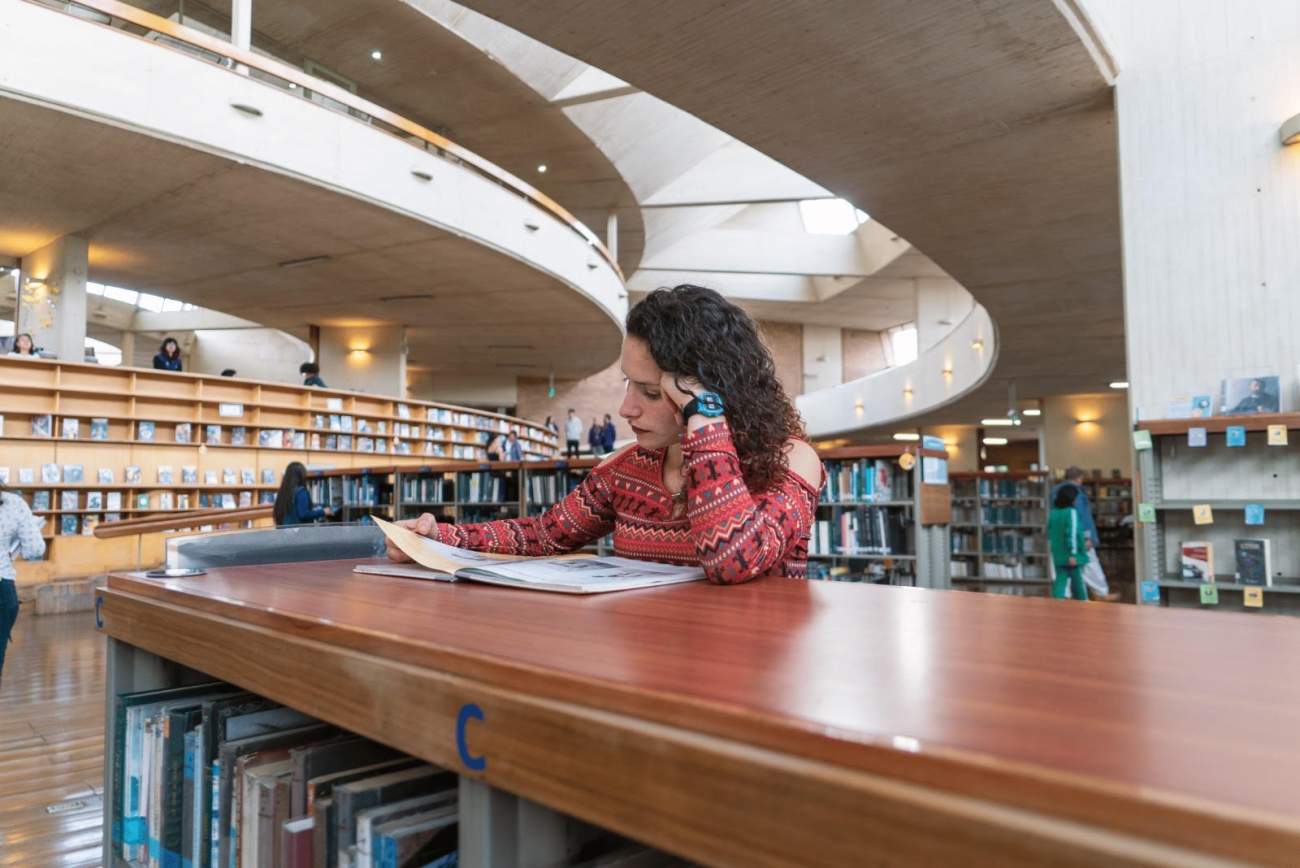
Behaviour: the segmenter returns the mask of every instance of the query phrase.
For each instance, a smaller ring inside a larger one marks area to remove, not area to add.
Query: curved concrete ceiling
[[[519,79],[486,52],[405,3],[386,0],[254,0],[252,46],[298,66],[309,60],[328,81],[331,72],[354,83],[358,94],[442,134],[540,189],[604,239],[608,212],[615,209],[619,216],[618,259],[625,274],[631,274],[640,262],[645,234],[642,216],[630,189],[612,163],[561,109]],[[186,24],[198,23],[229,33],[230,0],[184,2]],[[176,0],[132,0],[134,5],[163,16],[175,15]],[[382,53],[379,62],[370,56],[376,49]],[[548,166],[544,174],[537,171],[539,164]]]
[[[934,0],[836,0],[815,4],[786,0],[739,5],[721,0],[679,0],[650,4],[627,0],[465,0],[466,5],[699,117],[859,206],[923,251],[985,305],[1000,331],[998,368],[979,390],[922,420],[926,424],[967,421],[1005,410],[1007,384],[1016,383],[1021,397],[1090,392],[1124,375],[1118,172],[1110,61],[1073,0]]]

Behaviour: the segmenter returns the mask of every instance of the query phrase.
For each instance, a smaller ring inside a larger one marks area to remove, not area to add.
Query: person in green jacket
[[[1068,580],[1074,600],[1088,600],[1082,576],[1082,569],[1089,561],[1086,532],[1079,520],[1078,512],[1073,505],[1080,489],[1076,486],[1062,486],[1054,498],[1048,520],[1048,539],[1056,574],[1052,595],[1056,599],[1065,599]]]

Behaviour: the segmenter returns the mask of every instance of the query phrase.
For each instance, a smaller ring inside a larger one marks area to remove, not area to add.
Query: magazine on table
[[[595,557],[580,553],[548,558],[533,558],[471,551],[444,544],[372,515],[372,520],[397,547],[417,564],[369,564],[356,567],[355,572],[448,581],[464,580],[563,593],[584,594],[608,592],[703,580],[705,576],[702,568],[668,565],[616,557]]]

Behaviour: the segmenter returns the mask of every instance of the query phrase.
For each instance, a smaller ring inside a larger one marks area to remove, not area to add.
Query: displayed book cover
[[[245,426],[234,426],[231,430],[231,444],[240,446],[247,445],[247,430]]]
[[[18,481],[20,485],[31,485],[35,483],[35,468],[19,468],[18,473]]]
[[[258,433],[258,446],[264,448],[280,448],[282,436],[281,432],[275,429],[260,429]]]
[[[63,482],[66,484],[80,484],[84,483],[84,466],[81,464],[63,464]]]
[[[397,403],[397,414],[400,419],[409,420],[411,417],[409,405],[403,403]]]
[[[411,447],[409,442],[393,440],[394,454],[407,455],[411,455]]]
[[[315,414],[313,418],[313,427],[320,429],[326,427],[325,416],[322,414]]]
[[[105,496],[105,507],[107,510],[120,511],[122,507],[122,493],[117,491],[112,492],[107,492]]]
[[[292,434],[292,448],[297,449],[305,449],[307,445],[307,439],[306,432],[298,431],[294,431]]]
[[[387,438],[380,438],[376,438],[375,443],[375,451],[378,453],[388,453],[388,447]]]
[[[204,493],[200,493],[198,500],[198,504],[200,508],[208,508],[211,504],[211,500],[208,494]]]
[[[77,439],[79,435],[79,420],[75,418],[65,418],[61,419],[61,436],[65,439]]]
[[[65,515],[61,517],[61,535],[78,535],[79,531],[79,527],[78,516],[74,515]]]
[[[92,418],[90,430],[92,440],[108,440],[108,418]]]
[[[343,408],[343,398],[327,398],[327,410],[337,410],[341,411]]]
[[[1231,415],[1281,412],[1280,393],[1280,378],[1276,376],[1261,376],[1263,377],[1231,378],[1222,380],[1221,385],[1220,405],[1224,414]]]
[[[370,426],[368,421],[363,418],[358,418],[356,424],[356,433],[370,433]]]
[[[1189,582],[1214,582],[1213,560],[1213,543],[1209,541],[1184,541],[1180,548],[1180,574],[1181,580]]]
[[[172,492],[161,492],[159,495],[159,501],[158,508],[162,510],[171,510],[174,506],[174,497]]]
[[[50,463],[41,464],[41,482],[44,484],[58,484],[60,481],[60,472],[59,465]]]
[[[342,431],[347,432],[352,432],[354,419],[352,415],[341,415],[340,420],[342,427]]]
[[[283,430],[281,433],[281,446],[286,449],[293,448],[294,442],[294,436],[296,432],[292,430]]]
[[[328,428],[332,431],[342,431],[340,416],[336,414],[330,414]]]
[[[0,437],[3,437],[4,433],[4,416],[0,414]]]
[[[133,465],[128,465],[125,469],[125,476],[124,478],[126,483],[142,483],[141,467]]]
[[[373,453],[375,450],[374,440],[368,437],[357,437],[357,445],[358,451],[365,453]]]
[[[1263,606],[1263,592],[1262,588],[1254,586],[1248,586],[1243,589],[1243,606],[1247,607],[1260,608]]]
[[[275,484],[275,469],[267,467],[269,468],[262,468],[261,475],[262,484],[267,485],[271,485]]]
[[[101,484],[115,484],[114,471],[110,468],[99,468],[97,472],[97,481]]]
[[[410,437],[411,435],[412,426],[407,423],[400,424],[400,430],[396,432],[402,437]],[[383,433],[382,429],[380,433]]]
[[[218,475],[216,470],[208,470],[204,472],[204,483],[207,485],[214,485],[218,484]]]
[[[105,523],[117,521],[121,520],[121,516],[120,513],[106,513],[103,520]]]
[[[174,484],[174,476],[172,467],[168,465],[160,465],[157,469],[157,476],[159,485],[170,485]]]
[[[239,506],[244,507],[252,506],[253,502],[252,491],[241,491],[239,494]]]
[[[325,450],[338,450],[338,435],[327,435],[325,439]]]
[[[174,441],[178,443],[192,443],[192,423],[178,423],[175,427]]]
[[[0,467],[0,484],[8,485],[10,482],[10,467]]]
[[[51,491],[35,491],[33,495],[32,509],[35,511],[49,511],[51,507]]]
[[[143,510],[149,509],[149,495],[146,493],[137,494],[137,508]]]
[[[1267,431],[1267,443],[1271,446],[1284,446],[1288,445],[1288,430],[1286,425],[1277,424],[1275,425],[1269,425]]]
[[[210,424],[206,426],[205,437],[205,441],[207,445],[221,445],[222,439],[222,426],[218,424]]]
[[[197,467],[191,466],[182,466],[182,484],[198,484],[198,471]]]
[[[85,515],[82,520],[82,535],[93,536],[94,529],[100,522],[98,515]]]
[[[241,468],[241,484],[246,485],[255,485],[255,472],[253,468]]]
[[[151,421],[139,421],[137,427],[137,439],[142,442],[154,442],[155,438],[155,423]]]
[[[310,438],[310,448],[313,450],[321,450],[321,434],[313,432]]]
[[[233,509],[236,505],[234,494],[229,492],[221,494],[221,504],[222,508]]]
[[[276,497],[276,492],[259,492],[258,501],[258,505],[270,504],[274,504]]]
[[[1261,587],[1272,586],[1272,565],[1269,539],[1234,539],[1234,551],[1237,583]]]
[[[234,468],[224,468],[222,471],[222,484],[227,485],[236,485],[236,474]]]
[[[47,438],[52,436],[52,416],[48,414],[36,415],[31,417],[31,436],[36,437],[43,437]]]
[[[74,490],[65,490],[60,492],[60,509],[66,511],[76,511],[79,507],[79,493]]]
[[[339,450],[347,451],[351,451],[353,447],[352,443],[353,439],[351,435],[339,435],[338,440],[338,446]]]
[[[103,492],[95,491],[91,491],[86,493],[86,503],[85,508],[88,510],[102,510],[104,507],[104,501]]]
[[[189,494],[179,494],[176,499],[177,501],[177,508],[181,510],[185,510],[189,509],[190,502],[190,498]]]

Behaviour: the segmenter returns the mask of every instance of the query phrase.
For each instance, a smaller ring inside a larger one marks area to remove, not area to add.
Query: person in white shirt
[[[24,333],[20,333],[15,338],[12,347],[6,356],[16,357],[37,358],[34,342],[30,334]]]
[[[584,429],[584,425],[574,409],[570,407],[565,425],[565,429],[567,445],[567,458],[579,458],[580,444]]]
[[[40,522],[33,515],[28,505],[18,493],[0,483],[0,673],[2,673],[5,652],[12,628],[17,618],[19,606],[16,590],[17,573],[11,561],[15,551],[27,560],[38,560],[44,556],[46,545],[40,533]]]

